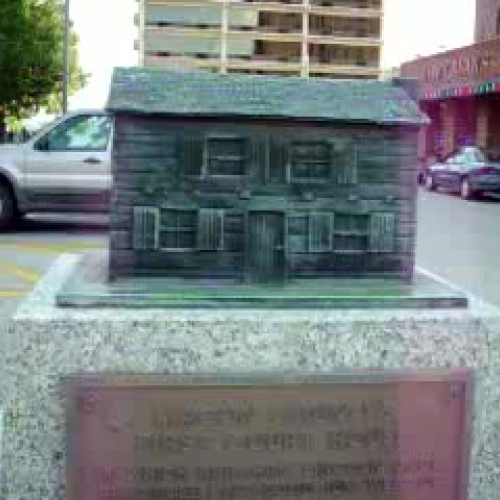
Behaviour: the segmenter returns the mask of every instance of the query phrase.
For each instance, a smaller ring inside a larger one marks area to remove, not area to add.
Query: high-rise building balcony
[[[330,8],[341,7],[360,9],[382,9],[382,5],[381,0],[309,0],[310,6],[317,6]]]
[[[371,39],[380,40],[380,33],[376,32],[370,32],[363,30],[345,30],[333,28],[323,28],[319,29],[310,29],[308,34],[315,36],[323,36],[345,38],[352,38]]]
[[[220,57],[211,57],[207,55],[190,56],[164,52],[146,52],[144,61],[146,66],[155,67],[186,67],[202,69],[211,69],[218,70],[220,66]]]
[[[323,34],[319,35],[311,33],[308,38],[309,42],[314,44],[331,45],[347,45],[357,47],[382,47],[382,41],[380,37],[373,38],[367,37],[349,36],[338,34],[325,35]]]
[[[382,6],[379,0],[310,0],[308,8],[305,1],[299,0],[290,0],[287,2],[283,0],[229,0],[231,8],[250,8],[257,9],[261,11],[272,11],[296,13],[303,12],[306,7],[313,13],[324,15],[343,15],[347,17],[356,16],[370,18],[380,18],[382,14]]]
[[[275,27],[268,26],[264,27],[249,27],[245,29],[238,29],[230,27],[227,32],[228,37],[232,38],[243,39],[294,42],[300,42],[302,37],[302,31],[293,32]],[[152,33],[162,34],[172,34],[211,38],[216,38],[221,36],[221,28],[216,26],[183,26],[167,24],[146,25],[145,29],[145,38],[150,37]]]
[[[242,72],[256,74],[274,74],[306,76],[369,78],[378,77],[382,42],[382,0],[141,0],[139,58],[140,64],[158,66],[186,66],[224,72]]]
[[[301,42],[303,35],[301,30],[293,30],[277,26],[257,26],[255,27],[229,27],[228,32],[228,37],[245,39],[292,42]],[[335,30],[312,30],[309,34],[308,38],[310,42],[320,44],[345,45],[375,47],[381,46],[382,42],[378,35],[367,33],[363,37],[358,33]],[[145,26],[146,36],[151,33],[169,33],[182,34],[190,36],[205,37],[220,37],[221,31],[221,26],[212,26],[196,25],[182,26],[165,23],[159,23]]]
[[[309,65],[309,74],[322,74],[335,75],[356,76],[360,76],[368,78],[377,78],[380,74],[380,70],[377,64],[359,65],[354,62],[344,61],[331,61],[327,63],[320,63],[311,61]]]
[[[301,70],[301,63],[299,59],[277,60],[265,55],[255,55],[249,58],[243,57],[232,57],[227,60],[227,70],[231,72],[245,72],[257,74],[280,74],[299,75]],[[357,64],[353,61],[333,60],[327,63],[311,60],[308,71],[313,75],[334,77],[335,75],[347,77],[377,78],[380,72],[378,66],[372,62],[365,66]],[[201,69],[219,71],[221,66],[220,58],[198,55],[189,56],[169,53],[146,53],[145,62],[146,66],[163,67],[189,67],[195,69]]]
[[[315,35],[324,35],[366,38],[380,38],[381,32],[381,23],[380,19],[357,18],[332,17],[316,15],[311,15],[309,19],[309,33]]]
[[[309,9],[312,13],[318,13],[324,15],[343,15],[349,17],[353,16],[381,18],[382,12],[382,6],[379,0],[310,0]],[[227,0],[231,9],[243,9],[274,12],[301,13],[306,7],[306,3],[302,0]],[[166,7],[199,7],[205,9],[220,9],[224,0],[145,0],[147,3],[147,10],[157,10]]]
[[[267,4],[280,4],[284,5],[288,7],[293,6],[301,6],[304,4],[303,0],[229,0],[229,2],[235,4],[239,3],[252,4],[257,4],[261,6]]]
[[[259,27],[245,30],[229,29],[228,32],[228,36],[234,38],[246,38],[254,40],[269,41],[292,42],[300,42],[302,38],[302,32],[298,31],[294,32],[271,27]]]
[[[300,60],[288,60],[285,58],[278,60],[262,55],[260,56],[254,56],[250,59],[234,58],[230,58],[228,61],[227,66],[229,70],[242,70],[259,71],[267,73],[274,73],[279,72],[294,73],[298,74],[301,69],[301,64]]]

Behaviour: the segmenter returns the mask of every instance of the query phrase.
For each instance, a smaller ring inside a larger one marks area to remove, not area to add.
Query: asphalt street
[[[500,199],[485,199],[478,201],[465,201],[456,196],[443,193],[429,193],[421,190],[418,203],[417,265],[423,267],[486,300],[500,306]]]
[[[52,215],[43,214],[30,216],[23,220],[16,229],[7,233],[0,234],[0,318],[9,317],[15,310],[20,300],[29,293],[60,254],[64,253],[77,253],[90,249],[106,247],[108,240],[107,234],[108,228],[107,217],[103,215],[80,215],[76,214]]]
[[[417,265],[424,268],[485,299],[500,306],[500,200],[465,201],[455,196],[442,193],[428,193],[422,190],[419,192],[417,246]],[[105,248],[107,244],[107,217],[100,215],[41,215],[28,217],[15,231],[0,235],[0,320],[11,316],[20,300],[28,294],[58,256],[66,252],[73,253],[95,248]]]

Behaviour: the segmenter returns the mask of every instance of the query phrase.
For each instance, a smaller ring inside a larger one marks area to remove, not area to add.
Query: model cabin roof
[[[117,68],[114,72],[107,108],[109,112],[173,115],[177,116],[275,118],[305,120],[355,122],[391,125],[423,125],[428,123],[428,119],[403,89],[387,81],[308,79],[298,77],[252,76],[236,74],[218,74],[200,71],[146,69],[142,68]]]

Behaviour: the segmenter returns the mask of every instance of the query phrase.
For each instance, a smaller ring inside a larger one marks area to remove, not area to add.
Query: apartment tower
[[[140,33],[137,48],[139,52],[140,65],[161,67],[176,66],[201,68],[224,73],[272,74],[309,77],[348,78],[378,78],[380,74],[380,57],[382,42],[383,0],[139,0],[140,7],[136,22]]]

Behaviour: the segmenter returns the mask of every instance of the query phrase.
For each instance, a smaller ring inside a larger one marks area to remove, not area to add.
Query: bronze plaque
[[[73,379],[69,382],[68,449],[69,499],[74,500],[245,500],[263,499],[428,500],[465,500],[467,488],[472,376],[471,371],[461,371],[404,373],[382,372],[299,377],[196,377],[176,379],[145,376],[109,376]]]

